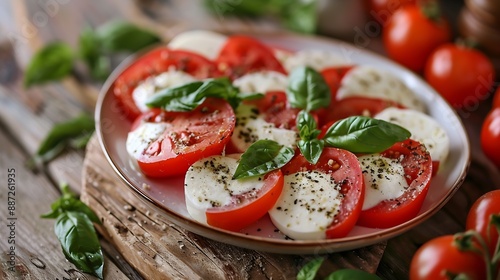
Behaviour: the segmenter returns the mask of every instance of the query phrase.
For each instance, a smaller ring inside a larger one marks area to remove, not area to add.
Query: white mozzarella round
[[[342,99],[347,97],[358,96],[365,97],[386,99],[394,101],[406,107],[419,111],[425,111],[425,105],[415,94],[411,89],[406,86],[400,78],[389,72],[372,66],[363,65],[365,66],[357,66],[346,73],[341,82],[341,85],[337,93],[337,99]]]
[[[308,66],[318,71],[331,67],[350,65],[348,61],[339,55],[335,53],[328,51],[312,49],[310,50],[300,50],[296,52],[292,55],[281,58],[283,59],[282,63],[287,72],[292,72],[296,68],[302,66]]]
[[[273,140],[282,145],[293,148],[295,147],[299,137],[296,131],[276,127],[273,123],[269,123],[264,120],[263,116],[259,115],[258,110],[253,106],[242,104],[236,109],[236,125],[233,133],[231,139],[233,146],[242,152],[246,151],[250,145],[259,140]]]
[[[401,196],[409,186],[404,176],[404,171],[403,166],[399,163],[397,159],[393,159],[381,156],[377,154],[370,154],[358,158],[361,164],[365,185],[365,195],[362,210],[367,210],[386,200],[395,199]]]
[[[424,144],[430,154],[432,159],[440,161],[441,163],[445,162],[449,152],[450,146],[450,140],[446,132],[439,123],[429,116],[423,113],[414,110],[394,108],[387,108],[373,117],[397,124],[409,130],[412,134],[410,138]]]
[[[288,81],[287,76],[281,73],[274,71],[263,70],[263,71],[253,72],[242,76],[233,81],[233,85],[238,87],[242,93],[265,93],[269,91],[285,91],[287,87]]]
[[[192,218],[202,223],[207,223],[206,212],[208,208],[228,206],[237,203],[241,196],[251,197],[256,195],[259,190],[264,186],[263,176],[259,176],[235,180],[231,179],[238,165],[238,159],[227,156],[213,156],[200,160],[193,164],[188,170],[185,176],[185,184],[184,186],[187,211]]]
[[[294,239],[308,240],[325,239],[327,229],[332,223],[336,214],[337,214],[341,203],[340,185],[336,184],[329,174],[324,173],[317,171],[305,171],[284,176],[284,188],[276,204],[269,212],[270,217],[273,223],[281,232]]]
[[[203,30],[194,30],[185,32],[184,32],[176,36],[169,42],[168,47],[171,49],[177,49],[190,51],[201,55],[207,58],[212,60],[216,59],[220,51],[226,42],[227,41],[227,37],[221,34],[215,32]]]
[[[184,72],[175,70],[170,68],[168,71],[147,79],[136,87],[133,91],[132,96],[135,103],[138,108],[143,112],[150,110],[146,105],[147,100],[156,93],[158,89],[162,89],[180,86],[181,85],[195,81],[194,77]]]
[[[126,149],[128,153],[133,159],[137,160],[144,152],[149,147],[151,143],[164,136],[164,132],[171,126],[167,123],[156,123],[144,122],[138,127],[134,130],[128,133],[126,143]]]

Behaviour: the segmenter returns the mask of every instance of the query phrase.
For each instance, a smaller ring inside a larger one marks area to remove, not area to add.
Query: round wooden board
[[[297,255],[275,254],[244,249],[194,234],[170,222],[160,209],[140,197],[120,180],[107,161],[100,147],[96,135],[89,142],[84,162],[81,200],[94,210],[103,223],[98,228],[99,232],[117,248],[125,259],[147,279],[163,279],[167,278],[180,279],[294,279],[302,266],[318,255]],[[363,248],[334,254],[321,255],[327,259],[319,272],[319,276],[325,276],[335,270],[342,268],[355,268],[375,273],[386,246],[386,242]]]

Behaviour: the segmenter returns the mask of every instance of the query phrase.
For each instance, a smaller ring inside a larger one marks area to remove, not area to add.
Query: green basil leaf
[[[281,16],[281,20],[287,28],[297,32],[306,33],[313,33],[316,31],[317,23],[317,0],[305,0],[303,1],[289,1],[286,6],[282,9]]]
[[[29,160],[28,164],[33,167],[35,164],[48,162],[58,156],[69,144],[72,139],[80,139],[80,146],[85,143],[81,137],[87,137],[94,132],[95,126],[93,118],[85,114],[84,114],[65,122],[54,125],[54,126],[42,142],[35,155]]]
[[[272,140],[259,140],[252,144],[241,156],[240,161],[233,177],[233,179],[240,179],[248,177],[263,175],[273,170],[280,168],[290,161],[294,155],[294,151],[292,148],[283,146]]]
[[[305,265],[302,268],[299,272],[297,276],[297,280],[314,280],[315,277],[320,267],[324,260],[324,258],[318,258],[309,262]]]
[[[215,97],[225,99],[234,109],[244,100],[254,99],[262,97],[264,95],[258,93],[246,94],[240,94],[238,88],[233,86],[228,78],[222,77],[224,78],[210,79],[202,81],[196,81],[172,88],[162,89],[156,93],[146,101],[147,106],[157,108],[161,108],[168,111],[175,111],[182,112],[191,111],[204,102],[207,97]]]
[[[190,83],[177,87],[164,89],[160,91],[151,97],[145,102],[148,107],[161,108],[168,111],[178,111],[180,112],[191,111],[201,104],[207,97],[203,94],[207,89],[207,82],[197,81]]]
[[[73,51],[69,45],[61,42],[55,42],[57,43],[52,43],[46,46],[35,54],[27,67],[24,78],[24,86],[27,88],[36,84],[41,84],[50,81],[58,80],[70,74],[73,68],[74,58]]]
[[[321,131],[317,129],[317,125],[316,121],[313,116],[309,113],[303,110],[301,110],[298,115],[297,118],[297,128],[299,131],[300,138],[303,140],[309,140],[316,139],[321,132]]]
[[[325,280],[381,280],[381,278],[376,275],[361,270],[353,269],[340,269],[330,274]]]
[[[287,97],[289,102],[292,107],[306,110],[308,112],[322,107],[326,107],[329,105],[331,98],[330,90],[321,74],[310,67],[299,67],[292,71],[289,78],[289,82],[286,91]]]
[[[157,35],[149,31],[124,21],[111,21],[97,28],[96,33],[100,39],[101,45],[103,50],[112,52],[119,51],[137,52],[143,48],[161,41]]]
[[[329,146],[345,149],[357,153],[375,153],[383,151],[390,147],[397,142],[408,139],[411,135],[409,131],[398,125],[381,120],[360,116],[354,116],[336,122],[328,129],[323,139],[328,147]]]
[[[317,163],[322,153],[324,146],[324,141],[320,139],[313,139],[309,140],[299,140],[297,144],[299,149],[301,153],[307,161],[313,164]]]
[[[60,242],[63,252],[68,260],[74,264],[79,269],[87,273],[91,273],[103,280],[103,274],[104,258],[98,238],[92,223],[88,216],[83,213],[68,211],[60,214],[55,224],[55,233]]]

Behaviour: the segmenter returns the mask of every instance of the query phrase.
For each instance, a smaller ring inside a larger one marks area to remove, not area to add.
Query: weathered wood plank
[[[43,174],[34,174],[25,168],[24,163],[26,156],[13,141],[2,127],[0,127],[0,165],[2,169],[0,173],[0,180],[2,187],[0,194],[0,216],[3,225],[0,230],[0,253],[0,270],[4,274],[0,274],[0,278],[7,279],[98,279],[89,275],[78,272],[74,266],[65,259],[53,230],[54,220],[41,220],[40,215],[50,210],[50,204],[58,198],[59,194]],[[126,277],[109,258],[105,256],[105,268],[104,273],[114,279],[122,279]],[[9,193],[7,186],[9,174],[14,174],[15,184],[15,193]],[[8,208],[8,201],[15,202],[14,208]],[[11,255],[15,265],[11,270],[11,262]],[[11,221],[7,218],[16,218]]]
[[[244,249],[205,238],[189,232],[171,223],[162,211],[141,199],[129,188],[123,184],[105,159],[95,137],[88,145],[84,165],[84,173],[82,195],[81,199],[93,209],[104,222],[101,230],[126,258],[145,278],[156,279],[164,278],[199,279],[290,279],[295,277],[301,266],[315,256],[280,255]],[[338,254],[329,254],[323,274],[342,267],[354,267],[375,272],[386,244],[383,243],[368,247]]]

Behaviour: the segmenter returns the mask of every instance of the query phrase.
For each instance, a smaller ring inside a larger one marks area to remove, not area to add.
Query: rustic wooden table
[[[0,220],[2,225],[0,231],[0,279],[95,279],[89,275],[80,273],[64,257],[53,232],[53,221],[40,219],[40,214],[47,212],[51,204],[59,195],[58,182],[67,182],[79,194],[82,188],[98,181],[95,177],[81,178],[90,174],[101,174],[101,181],[107,179],[109,184],[114,184],[116,179],[105,162],[98,157],[84,160],[86,153],[74,150],[67,151],[38,172],[33,172],[26,168],[25,162],[32,155],[53,124],[67,120],[83,112],[93,113],[100,84],[93,82],[81,73],[77,77],[25,90],[22,86],[23,71],[34,52],[45,44],[57,40],[65,41],[76,47],[79,33],[85,25],[96,26],[113,18],[122,18],[155,31],[166,40],[176,33],[191,27],[208,28],[223,31],[248,31],[271,32],[279,30],[274,23],[236,20],[225,18],[209,18],[191,1],[127,0],[89,1],[54,0],[40,1],[21,0],[0,2],[0,185]],[[127,232],[135,233],[134,225],[123,223],[124,228],[106,221],[100,229],[102,246],[105,253],[105,267],[104,274],[106,279],[131,279],[156,278],[160,275],[170,278],[256,278],[291,279],[310,256],[277,255],[241,249],[206,239],[169,224],[168,238],[179,238],[164,242],[167,246],[158,248],[149,260],[145,254],[137,259],[136,251],[145,252],[150,249],[146,243],[130,241],[131,248],[123,247],[124,238],[132,238]],[[407,232],[384,243],[367,248],[338,254],[330,254],[323,274],[340,267],[356,267],[375,272],[384,279],[406,279],[411,258],[416,249],[426,241],[434,237],[463,230],[467,211],[474,200],[487,191],[500,187],[500,172],[485,158],[479,146],[479,129],[490,104],[487,100],[477,108],[461,115],[469,136],[472,149],[472,160],[469,172],[461,188],[440,211],[427,221]],[[15,172],[16,183],[15,230],[7,228],[7,176]],[[105,182],[99,192],[88,191],[82,199],[90,204],[109,191]],[[10,247],[8,239],[13,233],[15,241],[15,272],[9,271]],[[372,38],[366,48],[381,51],[380,39]],[[96,211],[104,215],[111,212],[112,205],[102,204]],[[135,206],[149,217],[149,206],[145,201]],[[153,238],[158,231],[152,227],[143,233],[142,238]],[[148,220],[157,225],[165,218],[154,214]],[[116,197],[127,203],[137,201],[136,197]],[[100,151],[93,140],[88,149],[95,153]],[[184,248],[191,249],[196,257],[186,255]],[[209,263],[205,265],[193,265],[198,261]],[[451,13],[456,11],[458,7],[452,6]],[[141,225],[141,230],[149,228]],[[155,257],[163,252],[159,259]]]

